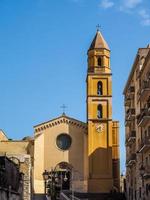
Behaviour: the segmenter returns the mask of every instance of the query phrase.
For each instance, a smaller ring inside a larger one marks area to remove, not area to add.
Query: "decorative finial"
[[[95,27],[97,28],[97,32],[99,32],[101,27],[99,24]]]
[[[63,110],[62,115],[65,115],[65,109],[68,107],[64,105],[66,104],[64,104],[59,108],[62,108],[62,112]]]

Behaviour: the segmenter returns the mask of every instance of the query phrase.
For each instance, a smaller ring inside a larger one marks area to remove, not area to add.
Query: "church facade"
[[[30,166],[24,173],[28,172],[28,178],[30,183],[27,187],[28,199],[45,193],[45,188],[44,182],[42,174],[45,170],[50,171],[56,171],[62,174],[64,178],[67,177],[66,181],[62,183],[62,189],[72,189],[79,192],[108,193],[113,190],[119,191],[120,185],[119,176],[120,178],[119,151],[119,122],[112,120],[112,75],[110,65],[110,50],[100,31],[97,31],[88,51],[88,62],[87,77],[86,81],[87,85],[87,97],[86,101],[87,107],[87,121],[86,123],[70,117],[64,114],[54,119],[34,126],[34,137],[26,137],[22,140],[18,141],[10,141],[1,130],[0,137],[0,153],[9,156],[13,155],[19,158],[23,158],[28,157],[30,161]],[[13,147],[17,144],[17,148]]]

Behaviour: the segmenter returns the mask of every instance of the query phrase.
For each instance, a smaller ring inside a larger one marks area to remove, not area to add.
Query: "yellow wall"
[[[119,122],[117,121],[113,121],[112,132],[112,151],[113,167],[113,177],[114,187],[118,189],[119,191],[120,189],[120,162],[119,147]]]
[[[88,51],[88,63],[87,86],[87,111],[88,133],[88,146],[89,168],[89,175],[88,188],[89,192],[109,192],[113,189],[114,185],[113,174],[113,169],[117,170],[116,167],[113,167],[113,158],[117,156],[117,159],[119,159],[119,154],[118,156],[119,149],[115,147],[112,147],[112,82],[110,64],[110,51],[105,49],[98,49]],[[97,93],[97,84],[100,80],[102,82],[103,90],[103,94],[99,96]],[[103,113],[102,119],[98,119],[97,114],[97,108],[99,104],[101,104]],[[102,66],[97,66],[97,60],[100,56],[102,60]],[[97,130],[97,126],[102,125],[102,129],[99,133]],[[114,136],[118,136],[118,133]],[[117,171],[119,173],[118,168]]]

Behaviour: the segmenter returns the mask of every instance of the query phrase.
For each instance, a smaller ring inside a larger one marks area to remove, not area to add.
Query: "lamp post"
[[[53,200],[59,199],[60,195],[62,189],[66,189],[66,186],[69,191],[69,185],[71,180],[71,189],[70,187],[72,195],[72,200],[74,199],[74,187],[73,183],[75,180],[79,180],[81,181],[82,174],[78,171],[74,169],[71,165],[67,165],[69,164],[65,162],[61,162],[63,163],[59,163],[53,170],[52,167],[50,171],[46,171],[46,169],[43,173],[43,177],[45,185],[45,196],[49,197]]]
[[[49,178],[49,174],[47,170],[46,169],[43,173],[44,184],[45,188],[45,192],[44,192],[46,196],[47,191],[46,190],[47,186],[47,182]]]
[[[52,200],[56,200],[59,195],[62,188],[62,173],[61,171],[59,172],[52,169],[50,171],[46,171],[46,169],[43,173],[43,177],[45,185],[45,197],[46,195],[50,197],[51,197]],[[64,176],[63,180],[65,183],[68,179],[66,175],[67,171],[65,173],[65,178]]]

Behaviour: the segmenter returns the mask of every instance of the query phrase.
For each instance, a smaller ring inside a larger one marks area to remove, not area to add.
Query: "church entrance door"
[[[70,176],[71,172],[70,171],[62,170],[64,171],[59,171],[57,172],[59,175],[61,182],[61,190],[69,190],[70,188],[70,181],[71,183]]]
[[[58,175],[60,180],[61,190],[68,190],[70,189],[71,181],[71,177],[72,167],[69,163],[65,162],[62,162],[58,164],[57,165],[55,168],[55,173],[56,171]]]

